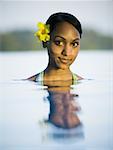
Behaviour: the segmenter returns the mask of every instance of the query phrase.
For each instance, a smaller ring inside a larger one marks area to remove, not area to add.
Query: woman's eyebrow
[[[73,41],[79,41],[81,39],[77,37],[76,39],[72,40]]]
[[[57,35],[54,37],[57,38],[58,37],[64,39],[62,40],[66,40],[64,37]],[[74,39],[71,41],[76,41],[81,39],[78,37]]]
[[[64,37],[57,35],[56,34],[55,38],[59,37],[57,38],[63,38],[61,39],[66,40]]]

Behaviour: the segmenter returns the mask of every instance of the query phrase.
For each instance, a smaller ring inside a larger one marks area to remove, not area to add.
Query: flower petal
[[[50,34],[49,36],[50,30],[50,26],[48,23],[47,25],[40,22],[37,24],[38,30],[34,35],[38,37],[40,41],[44,41],[45,42],[50,40]]]

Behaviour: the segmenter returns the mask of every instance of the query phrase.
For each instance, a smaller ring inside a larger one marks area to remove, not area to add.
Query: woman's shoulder
[[[36,79],[39,74],[34,74],[36,75],[31,76],[28,78],[27,79],[27,80],[32,81],[36,81]]]
[[[72,73],[73,77],[73,80],[77,80],[75,81],[80,80],[84,79],[84,78],[74,73]]]
[[[43,79],[43,71],[39,73],[32,76],[26,79],[30,81],[35,81],[35,82],[44,80]]]

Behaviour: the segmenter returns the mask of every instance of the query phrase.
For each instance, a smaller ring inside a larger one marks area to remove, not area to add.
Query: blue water
[[[50,100],[47,98],[52,95],[50,95],[50,89],[46,86],[39,85],[39,84],[27,81],[21,81],[20,79],[28,77],[36,73],[42,71],[46,67],[48,59],[47,53],[43,52],[27,52],[5,53],[0,53],[0,95],[0,149],[3,150],[54,150],[60,150],[64,149],[69,150],[92,150],[109,150],[113,149],[113,91],[112,93],[113,86],[112,69],[113,65],[112,52],[106,51],[100,52],[102,51],[84,51],[86,52],[81,51],[76,61],[71,67],[72,71],[77,73],[86,78],[82,81],[74,85],[71,85],[71,88],[67,90],[62,90],[54,89],[53,92],[53,96],[57,94],[59,100],[64,93],[69,98],[69,94],[76,94],[79,96],[75,96],[72,101],[80,110],[75,113],[80,122],[78,126],[68,129],[59,128],[52,123],[48,121],[50,112]]]

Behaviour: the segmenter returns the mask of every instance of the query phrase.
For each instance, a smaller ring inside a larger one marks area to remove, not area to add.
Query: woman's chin
[[[60,64],[62,65],[57,65],[59,69],[60,69],[64,70],[69,68],[69,66],[68,65]]]

